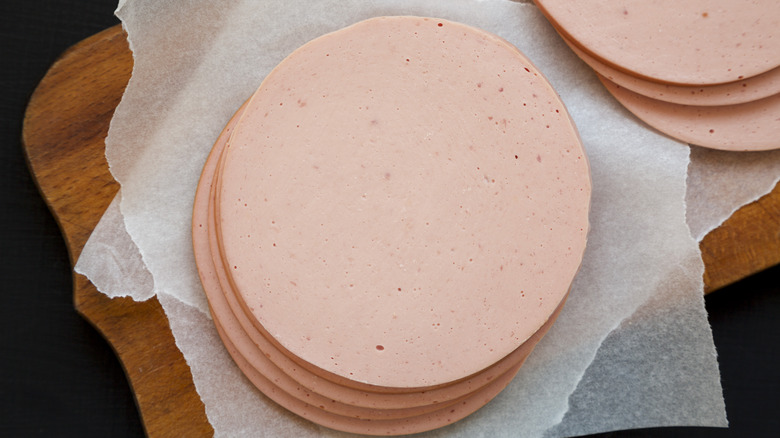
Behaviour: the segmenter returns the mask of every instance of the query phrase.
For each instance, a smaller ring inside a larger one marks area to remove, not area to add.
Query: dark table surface
[[[40,196],[29,173],[20,142],[23,113],[32,91],[58,55],[71,45],[119,22],[113,15],[116,0],[3,0],[0,4],[0,56],[2,76],[0,159],[0,200],[0,290],[5,301],[0,309],[0,436],[60,436],[103,437],[142,436],[144,432],[132,394],[121,367],[109,345],[72,307],[71,265],[59,229]],[[706,303],[718,352],[730,428],[669,428],[619,432],[597,435],[603,437],[780,437],[780,265],[707,296]]]

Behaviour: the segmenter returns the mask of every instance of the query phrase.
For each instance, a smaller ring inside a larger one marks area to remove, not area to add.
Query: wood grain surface
[[[23,141],[30,167],[43,196],[61,227],[72,264],[76,261],[89,236],[120,187],[110,175],[104,153],[104,141],[112,115],[121,98],[132,71],[133,59],[121,27],[116,26],[87,39],[68,50],[51,68],[34,93],[27,108],[23,129]],[[156,298],[140,303],[128,298],[109,298],[101,293],[84,277],[74,273],[74,303],[77,310],[103,334],[116,351],[131,383],[147,434],[152,437],[208,436],[214,433],[205,415],[204,407],[195,389],[189,368],[176,346],[165,313]]]
[[[58,222],[64,235],[72,265],[76,261],[90,234],[118,190],[118,186],[109,173],[104,153],[104,142],[111,118],[132,72],[133,60],[121,27],[115,26],[72,47],[53,65],[32,96],[24,119],[23,142],[31,171],[45,200]],[[74,273],[74,302],[76,309],[104,335],[116,351],[130,380],[148,436],[154,437],[211,435],[213,431],[206,418],[203,405],[195,390],[187,364],[176,347],[165,314],[156,298],[140,303],[124,298],[110,299],[101,293],[84,277]],[[771,193],[739,210],[723,225],[706,236],[700,244],[706,270],[704,277],[706,293],[718,289],[780,262],[780,184]]]

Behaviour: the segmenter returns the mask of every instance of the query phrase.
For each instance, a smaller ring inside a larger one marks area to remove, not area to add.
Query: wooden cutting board
[[[119,188],[109,173],[104,153],[104,141],[112,115],[121,98],[132,71],[133,59],[121,26],[116,26],[83,41],[65,52],[54,64],[34,92],[26,112],[23,130],[23,142],[30,168],[44,198],[62,229],[73,265],[76,261],[89,236]],[[147,433],[152,437],[212,435],[213,431],[206,418],[203,405],[195,390],[188,367],[176,346],[165,315],[156,298],[140,303],[127,298],[110,299],[101,293],[84,277],[74,273],[74,307],[105,336],[119,356],[132,386]],[[770,194],[736,212],[726,223],[706,236],[700,245],[706,269],[704,277],[707,292],[720,288],[780,262],[780,184]]]

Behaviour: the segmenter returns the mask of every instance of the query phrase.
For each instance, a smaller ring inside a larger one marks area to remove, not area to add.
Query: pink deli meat
[[[762,99],[735,105],[717,106],[701,106],[681,105],[652,99],[617,85],[602,76],[598,77],[612,95],[626,108],[649,125],[675,138],[691,144],[729,151],[760,151],[780,148],[780,93]]]
[[[290,55],[266,79],[249,102],[224,154],[215,204],[219,242],[230,281],[253,323],[296,357],[334,375],[365,384],[393,388],[415,388],[449,384],[484,370],[517,349],[543,326],[563,300],[580,265],[587,235],[590,188],[589,167],[576,130],[559,97],[530,61],[500,38],[458,23],[414,17],[388,17],[369,20],[311,41]]]
[[[780,66],[780,3],[775,0],[736,1],[730,0],[625,0],[620,2],[605,0],[535,0],[539,7],[562,34],[600,61],[639,77],[654,81],[684,85],[709,85],[737,81],[759,75]]]
[[[657,83],[636,77],[602,63],[582,50],[575,44],[564,38],[569,47],[586,63],[595,71],[617,85],[653,99],[681,105],[706,106],[717,106],[734,105],[762,99],[780,93],[780,66],[759,75],[733,82],[715,85],[687,86]]]

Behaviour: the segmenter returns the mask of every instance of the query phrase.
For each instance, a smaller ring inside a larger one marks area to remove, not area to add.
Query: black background
[[[2,76],[0,158],[1,171],[0,238],[0,362],[0,437],[26,436],[137,437],[145,433],[121,366],[108,344],[73,308],[70,262],[59,229],[39,194],[27,168],[20,141],[23,114],[30,95],[53,61],[69,46],[119,22],[113,15],[116,0],[1,0],[0,5],[0,56]],[[780,267],[775,267],[708,296],[706,302],[718,354],[731,429],[697,428],[670,428],[620,432],[598,435],[602,437],[780,437],[780,279]]]

